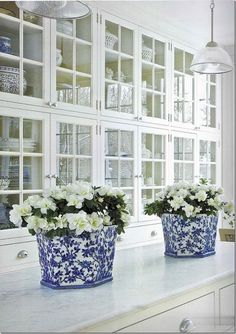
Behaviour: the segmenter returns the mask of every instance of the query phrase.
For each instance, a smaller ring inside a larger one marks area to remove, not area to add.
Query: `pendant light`
[[[189,70],[199,73],[206,74],[220,74],[232,71],[233,67],[232,61],[230,57],[227,52],[216,43],[213,39],[213,12],[215,5],[214,0],[212,0],[210,5],[211,13],[211,41],[195,55]]]
[[[16,5],[21,9],[32,14],[53,19],[73,19],[87,17],[90,13],[90,8],[85,4],[80,1],[16,1]]]

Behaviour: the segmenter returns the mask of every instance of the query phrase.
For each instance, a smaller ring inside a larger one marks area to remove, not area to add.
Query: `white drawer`
[[[135,324],[127,327],[117,332],[119,333],[132,332],[173,332],[177,333],[180,332],[180,324],[184,319],[188,319],[192,322],[193,326],[189,325],[189,332],[194,331],[203,331],[207,328],[214,328],[214,293],[211,293],[204,296],[189,302],[167,311],[152,317],[146,319]]]
[[[223,325],[233,325],[234,323],[235,308],[234,301],[235,292],[235,288],[234,284],[227,286],[220,289],[220,324]]]
[[[14,270],[19,269],[38,264],[38,250],[36,241],[32,241],[30,242],[17,243],[6,245],[0,246],[0,273],[6,272]]]

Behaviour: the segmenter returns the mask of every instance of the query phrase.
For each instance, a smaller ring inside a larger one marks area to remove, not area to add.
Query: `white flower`
[[[88,215],[88,220],[91,226],[92,230],[97,230],[102,228],[103,224],[103,219],[96,213],[94,212],[90,215]]]
[[[169,200],[169,202],[172,208],[176,211],[184,204],[184,202],[183,198],[179,196],[176,196],[172,199],[174,200]]]
[[[77,189],[77,194],[82,197],[88,200],[92,200],[93,198],[94,192],[90,184],[86,182],[77,181],[76,183]]]
[[[66,228],[67,226],[67,221],[66,216],[62,216],[61,214],[57,217],[55,217],[53,218],[55,222],[55,226],[56,230],[58,228]]]
[[[26,217],[27,224],[27,228],[30,230],[34,230],[36,233],[41,230],[47,231],[49,230],[49,226],[47,220],[43,218],[41,218],[37,216],[31,216],[27,218]]]
[[[23,202],[28,204],[32,207],[37,207],[38,202],[41,201],[41,196],[37,195],[32,195],[34,196],[30,196]]]
[[[64,188],[56,187],[52,189],[48,192],[48,196],[49,196],[57,200],[65,199],[67,194],[66,190]]]
[[[206,200],[207,196],[207,195],[205,191],[206,190],[199,190],[196,194],[195,196],[196,198],[199,202],[204,201]]]
[[[194,211],[194,207],[193,206],[186,203],[183,207],[184,212],[185,210],[186,217],[188,217],[188,218],[192,216]]]
[[[121,219],[124,223],[124,226],[128,226],[130,222],[130,215],[126,213],[122,212],[121,215]]]
[[[184,198],[188,195],[188,191],[185,189],[180,189],[177,194],[179,196],[183,198]]]
[[[69,229],[71,230],[75,230],[75,233],[78,235],[82,234],[84,231],[91,232],[91,227],[87,218],[87,213],[81,210],[79,213],[75,214],[67,214],[65,215],[69,223]]]
[[[52,199],[43,197],[44,198],[41,198],[37,203],[36,202],[34,207],[36,208],[40,208],[41,213],[43,214],[47,214],[47,211],[50,210],[55,211],[57,207],[56,206],[56,205]]]
[[[107,185],[103,186],[102,186],[95,191],[101,196],[106,196],[104,195],[111,196],[116,196],[116,190]]]
[[[224,212],[229,214],[233,213],[233,209],[234,209],[232,201],[230,201],[226,203],[223,208]]]
[[[68,201],[67,206],[74,206],[79,209],[82,207],[83,203],[83,198],[75,194],[70,194],[70,195],[66,197],[67,203]]]
[[[107,225],[112,225],[112,223],[110,217],[111,216],[105,215],[104,214],[103,221],[103,225],[109,226]]]
[[[26,217],[31,215],[32,211],[32,209],[30,205],[26,203],[21,204],[23,205],[13,205],[13,209],[10,212],[10,221],[15,224],[15,225],[20,227],[22,223],[22,217]]]

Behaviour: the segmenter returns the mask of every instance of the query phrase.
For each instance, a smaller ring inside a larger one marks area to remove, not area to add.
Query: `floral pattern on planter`
[[[41,267],[41,275],[42,277],[41,284],[55,289],[66,288],[83,288],[96,286],[112,280],[112,275],[113,261],[115,252],[116,226],[105,226],[100,230],[89,232],[84,232],[80,235],[71,234],[70,236],[56,237],[51,239],[45,236],[41,233],[37,234],[37,238],[39,253],[39,260]]]
[[[163,214],[161,219],[162,223],[165,246],[165,255],[176,257],[203,257],[215,254],[215,242],[217,230],[218,217],[216,216],[199,215],[194,218],[186,220],[182,217],[178,215],[170,214]]]

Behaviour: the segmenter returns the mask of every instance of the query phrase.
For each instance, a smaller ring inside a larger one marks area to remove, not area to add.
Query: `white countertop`
[[[200,286],[205,283],[210,282],[233,273],[234,269],[234,243],[218,242],[216,249],[216,255],[204,258],[174,258],[163,256],[163,244],[157,244],[116,251],[113,273],[113,281],[97,287],[88,289],[54,290],[39,285],[40,277],[40,267],[26,269],[6,274],[0,276],[0,332],[35,331],[68,331],[75,328],[80,329],[110,318],[140,309],[157,302],[160,300]]]

